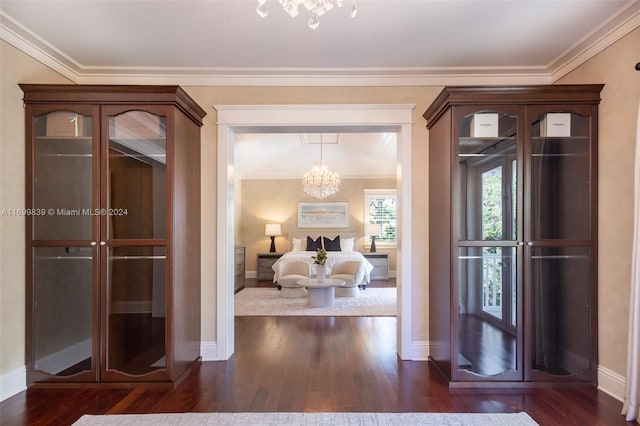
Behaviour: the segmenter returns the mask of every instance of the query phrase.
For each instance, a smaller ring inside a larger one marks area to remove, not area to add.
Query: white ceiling
[[[344,0],[345,7],[333,10],[322,16],[317,30],[307,28],[308,13],[304,9],[296,19],[288,16],[276,0],[268,0],[269,16],[263,19],[256,14],[257,0],[0,0],[0,37],[77,83],[123,83],[202,85],[291,85],[334,86],[450,84],[549,84],[640,25],[640,0],[358,0],[358,15],[350,19],[351,0]],[[300,144],[297,134],[268,135],[244,134],[237,137],[236,172],[244,178],[271,176],[291,177],[309,168],[319,155],[317,146]],[[331,167],[345,176],[394,175],[395,164],[391,163],[389,134],[342,134],[336,151],[325,146],[325,158]],[[640,58],[629,58],[631,68]]]
[[[281,133],[263,134],[247,133],[235,135],[235,173],[245,179],[261,179],[265,178],[282,179],[301,178],[315,163],[320,161],[320,145],[317,141],[305,143],[300,133]],[[322,157],[331,171],[340,173],[341,178],[394,178],[396,174],[396,133],[338,133],[337,143],[326,143],[323,138]]]
[[[251,78],[320,76],[402,76],[411,81],[433,75],[506,74],[548,76],[629,22],[640,11],[639,0],[358,0],[358,14],[353,20],[349,16],[351,0],[344,0],[346,6],[332,10],[320,18],[320,26],[314,31],[307,27],[308,12],[304,9],[296,19],[288,16],[276,0],[268,0],[269,16],[261,19],[256,12],[257,0],[1,0],[0,7],[3,38],[15,44],[28,44],[53,61],[71,78],[83,82],[126,74],[129,79],[136,75],[161,75],[165,78],[188,77],[195,81],[212,82],[214,76],[245,77],[245,82],[252,84]]]

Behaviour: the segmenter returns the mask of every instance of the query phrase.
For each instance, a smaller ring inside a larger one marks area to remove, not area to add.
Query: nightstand
[[[381,253],[376,252],[372,253],[362,253],[363,255],[374,267],[370,274],[370,279],[373,280],[379,279],[381,280],[385,280],[389,279],[389,257],[388,253]]]
[[[257,253],[257,280],[267,280],[272,281],[274,276],[274,271],[272,267],[277,260],[284,254],[282,253],[274,253],[271,252],[267,253]]]

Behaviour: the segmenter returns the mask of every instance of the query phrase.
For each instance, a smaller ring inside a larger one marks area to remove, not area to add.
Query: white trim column
[[[217,188],[217,231],[218,235],[216,247],[217,254],[216,299],[216,351],[218,360],[225,360],[230,358],[234,350],[234,199],[234,134],[230,126],[218,123],[218,165]]]

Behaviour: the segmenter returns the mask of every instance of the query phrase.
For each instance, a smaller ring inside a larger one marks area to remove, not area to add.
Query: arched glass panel
[[[106,213],[109,217],[108,230],[110,239],[166,239],[167,218],[166,213],[167,188],[166,181],[166,151],[167,147],[166,130],[166,117],[160,116],[143,111],[130,111],[119,115],[109,117],[108,169],[108,196]]]
[[[33,166],[32,206],[36,214],[32,215],[33,221],[33,240],[92,240],[92,215],[94,183],[93,178],[93,164],[94,158],[92,132],[93,121],[91,116],[84,116],[71,111],[57,111],[34,117]]]

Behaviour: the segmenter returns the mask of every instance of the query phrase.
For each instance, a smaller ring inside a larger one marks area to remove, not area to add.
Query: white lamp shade
[[[382,229],[380,224],[365,224],[365,234],[371,236],[377,236],[381,233]]]
[[[281,235],[281,225],[279,224],[266,224],[265,229],[265,235],[268,236],[277,236]]]

